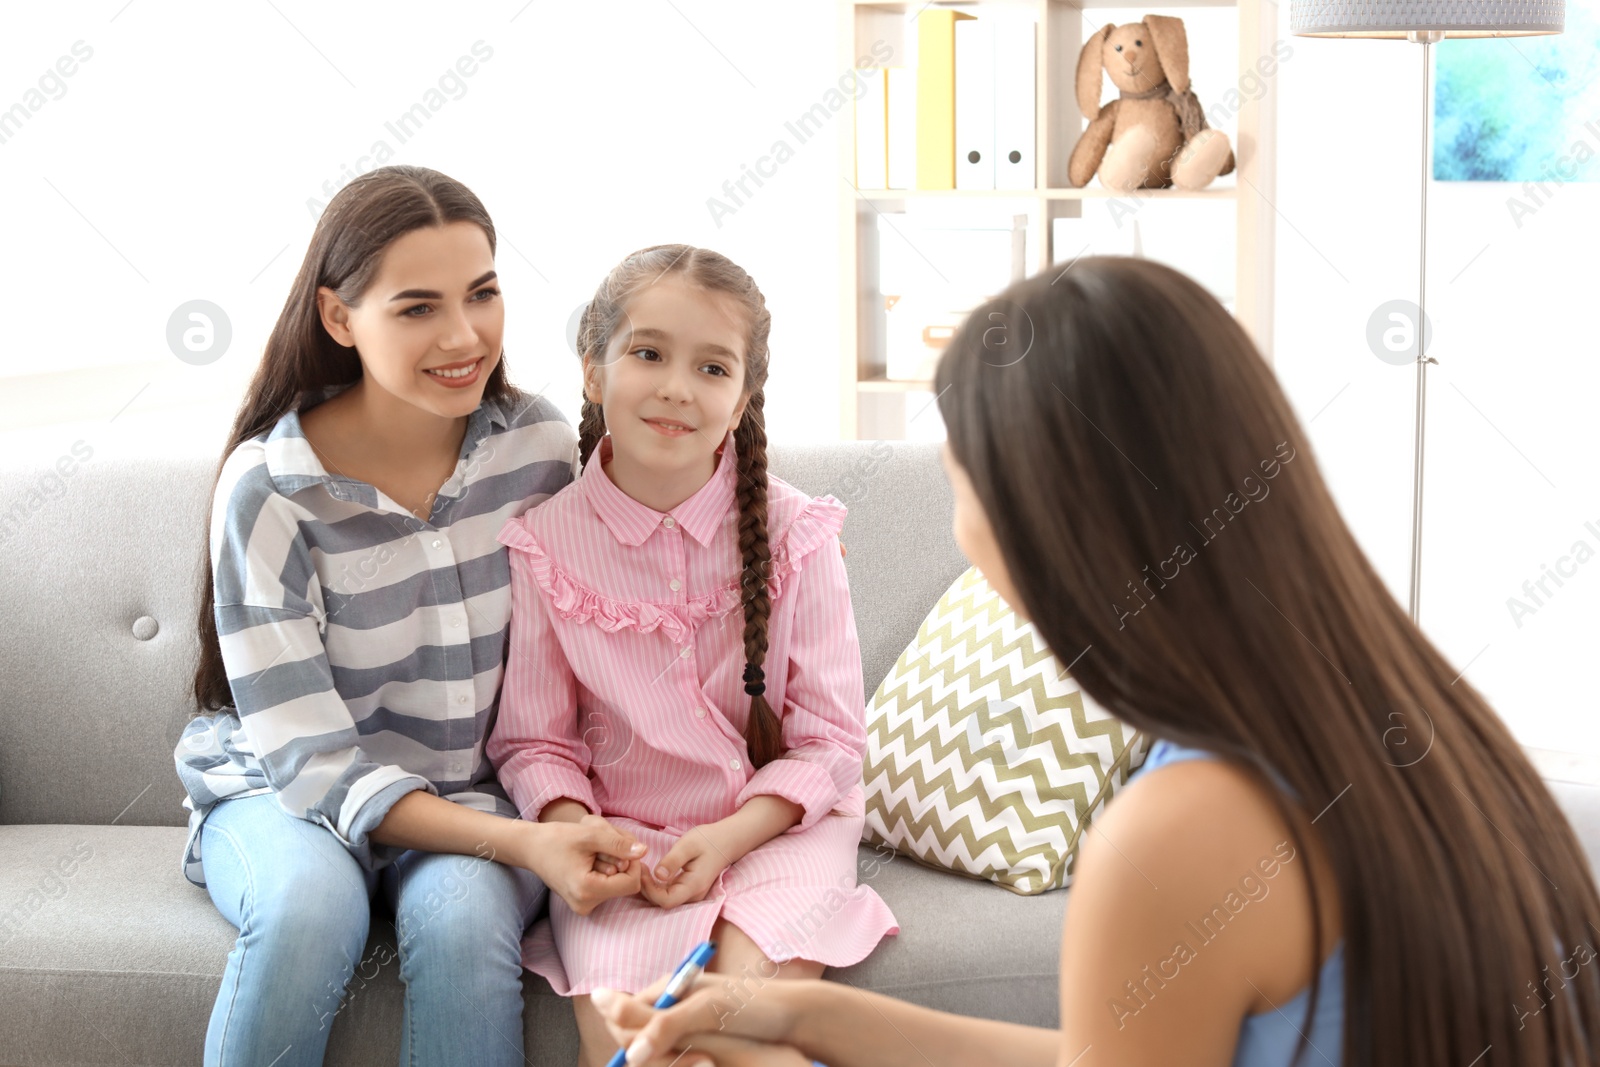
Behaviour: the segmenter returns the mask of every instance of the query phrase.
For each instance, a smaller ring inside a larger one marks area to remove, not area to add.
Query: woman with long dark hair
[[[1062,935],[1059,1032],[947,1015],[826,982],[773,983],[731,1012],[711,980],[673,1010],[653,1014],[642,998],[595,994],[618,1040],[638,1042],[631,1063],[710,1058],[719,1064],[991,1064],[1076,1064],[1572,1065],[1595,1062],[1600,1029],[1599,902],[1587,860],[1558,806],[1502,721],[1399,608],[1339,516],[1300,427],[1271,372],[1235,320],[1195,282],[1163,266],[1135,259],[1093,258],[1019,284],[971,314],[936,372],[959,545],[1015,610],[1031,621],[1093,699],[1157,740],[1142,771],[1085,835]]]
[[[550,888],[583,914],[611,895],[638,891],[635,843],[596,816],[575,824],[524,821],[498,784],[483,749],[497,709],[510,606],[509,563],[496,536],[506,521],[572,481],[577,435],[554,406],[509,384],[501,342],[505,319],[494,265],[495,229],[480,201],[462,184],[427,168],[393,166],[366,173],[337,193],[322,216],[230,434],[215,487],[199,617],[201,655],[193,691],[202,713],[186,727],[175,752],[192,816],[183,869],[239,930],[207,1030],[206,1064],[318,1065],[359,961],[363,984],[396,959],[405,986],[403,1064],[523,1064],[521,937]],[[366,951],[372,895],[380,890],[395,919],[398,944]]]

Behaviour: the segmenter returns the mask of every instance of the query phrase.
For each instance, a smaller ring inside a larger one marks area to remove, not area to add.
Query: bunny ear
[[[1101,56],[1103,45],[1115,28],[1113,24],[1107,23],[1103,29],[1091,35],[1085,42],[1079,58],[1076,74],[1076,96],[1085,120],[1092,121],[1099,116],[1101,98],[1103,65]]]
[[[1186,32],[1181,18],[1149,15],[1143,19],[1168,81],[1176,93],[1185,93],[1190,89],[1189,64]]]

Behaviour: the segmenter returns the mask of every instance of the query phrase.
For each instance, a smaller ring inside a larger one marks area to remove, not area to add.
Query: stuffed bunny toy
[[[1193,191],[1234,170],[1234,159],[1225,134],[1209,127],[1190,85],[1187,37],[1181,18],[1149,15],[1141,22],[1116,27],[1110,23],[1090,37],[1081,51],[1076,74],[1077,103],[1089,125],[1076,144],[1068,162],[1069,185],[1082,188],[1098,172],[1102,185],[1119,192],[1173,186]],[[1101,107],[1102,68],[1121,92],[1120,97]]]

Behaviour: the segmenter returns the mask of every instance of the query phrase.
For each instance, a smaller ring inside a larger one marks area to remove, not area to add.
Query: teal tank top
[[[1310,985],[1275,1010],[1248,1015],[1242,1021],[1233,1067],[1290,1067],[1301,1031],[1306,1032],[1312,1045],[1301,1058],[1300,1063],[1309,1067],[1343,1064],[1342,1049],[1344,1006],[1344,955],[1342,938],[1322,964],[1316,1017],[1307,1028],[1307,1010],[1310,998]],[[1151,747],[1144,762],[1134,777],[1168,764],[1196,758],[1216,758],[1209,752],[1158,739]]]

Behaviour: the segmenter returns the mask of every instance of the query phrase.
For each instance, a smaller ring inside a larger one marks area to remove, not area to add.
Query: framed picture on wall
[[[1600,182],[1600,14],[1591,3],[1567,4],[1565,33],[1547,37],[1447,40],[1436,46],[1432,176],[1439,181],[1566,182]]]

